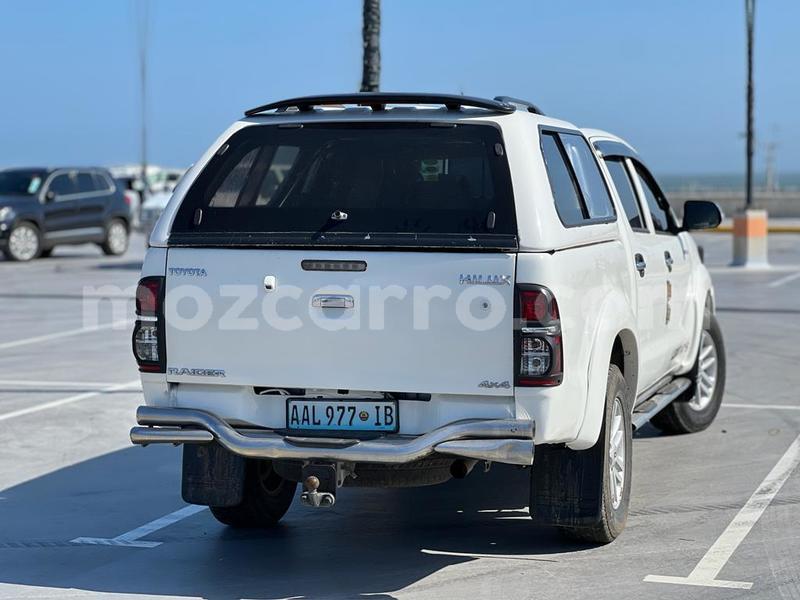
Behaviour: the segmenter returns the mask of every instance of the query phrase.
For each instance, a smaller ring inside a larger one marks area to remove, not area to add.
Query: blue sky
[[[547,113],[581,125],[608,129],[625,137],[639,149],[656,173],[736,173],[743,169],[745,54],[744,2],[736,0],[672,0],[668,2],[633,0],[556,2],[528,1],[383,0],[383,90],[457,92],[478,96],[513,95],[536,101]],[[280,2],[250,1],[150,0],[149,156],[153,162],[181,167],[194,161],[217,135],[246,108],[281,97],[356,90],[361,79],[361,0]],[[0,50],[3,78],[0,96],[0,164],[112,164],[139,160],[139,107],[135,0],[3,0],[0,4]],[[756,120],[760,143],[778,141],[778,172],[800,172],[800,3],[796,0],[758,0],[756,39]],[[760,146],[756,166],[763,168],[763,151]]]

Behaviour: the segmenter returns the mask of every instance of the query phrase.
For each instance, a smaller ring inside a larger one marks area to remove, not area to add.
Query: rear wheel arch
[[[105,224],[106,228],[112,222],[116,220],[121,221],[125,224],[127,230],[130,232],[131,226],[130,220],[129,220],[128,216],[123,215],[119,214],[115,214],[110,216],[107,220]]]
[[[607,384],[609,365],[613,364],[612,355],[618,339],[616,359],[623,364],[618,366],[622,372],[629,388],[635,391],[638,377],[638,347],[633,333],[635,320],[632,312],[625,297],[617,293],[613,293],[606,298],[598,317],[599,326],[591,346],[586,383],[586,396],[584,414],[575,439],[567,444],[571,449],[580,450],[592,447],[599,437],[605,408],[605,395]]]
[[[634,334],[630,329],[625,329],[618,332],[613,343],[609,364],[617,366],[625,379],[628,388],[633,391],[634,395],[637,388],[638,378],[638,348]]]

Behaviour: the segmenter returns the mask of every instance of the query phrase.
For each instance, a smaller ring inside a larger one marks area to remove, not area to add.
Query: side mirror
[[[46,202],[52,202],[56,199],[57,195],[54,191],[51,190],[46,192],[45,197]]]
[[[722,212],[718,205],[710,201],[690,200],[685,202],[683,213],[683,230],[687,231],[694,230],[710,229],[715,228],[721,223],[723,217]]]

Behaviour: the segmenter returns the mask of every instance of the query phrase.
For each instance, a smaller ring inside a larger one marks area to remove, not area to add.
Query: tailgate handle
[[[348,295],[315,295],[312,299],[312,307],[325,308],[342,308],[346,309],[354,307],[354,300],[352,296]]]

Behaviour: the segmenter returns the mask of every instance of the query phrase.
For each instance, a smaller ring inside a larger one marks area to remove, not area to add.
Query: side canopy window
[[[647,231],[644,220],[642,217],[634,189],[622,159],[618,158],[605,159],[606,165],[623,206],[624,211],[632,229],[635,231]]]
[[[672,217],[668,202],[647,170],[638,163],[634,163],[641,185],[645,199],[652,217],[654,227],[657,232],[671,232],[675,231],[674,220]]]
[[[565,226],[572,226],[614,221],[615,215],[609,194],[592,151],[583,137],[577,134],[543,131],[542,136],[542,148],[551,187],[554,197],[558,214]]]

